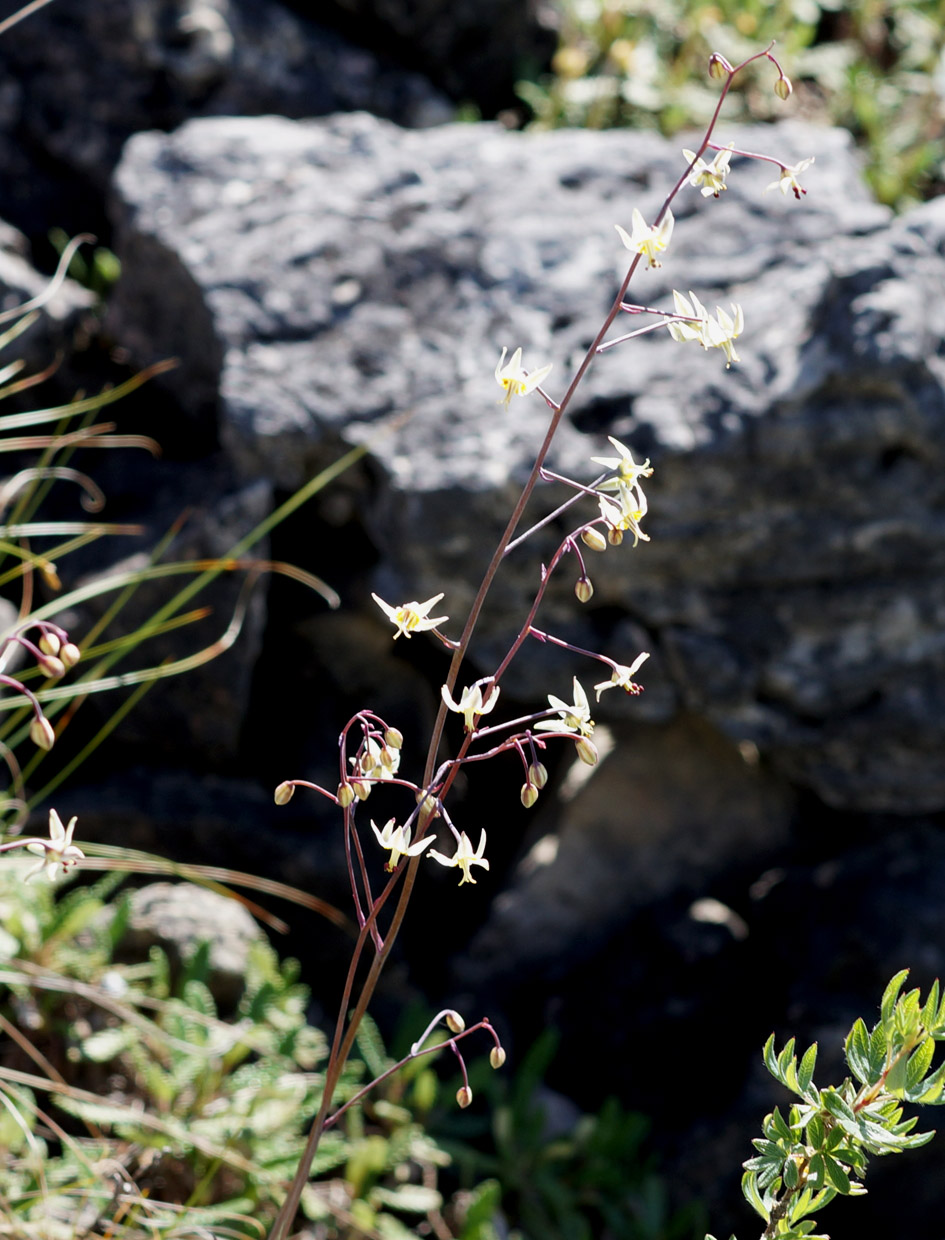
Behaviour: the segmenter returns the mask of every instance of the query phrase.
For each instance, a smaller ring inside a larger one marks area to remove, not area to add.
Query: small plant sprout
[[[456,851],[451,858],[435,850],[430,851],[429,856],[441,864],[448,867],[459,867],[462,871],[462,876],[459,885],[476,882],[471,872],[471,866],[478,865],[489,871],[489,861],[483,856],[486,845],[486,831],[482,830],[478,846],[474,852],[470,840],[465,832],[459,832]]]
[[[673,202],[687,185],[698,188],[708,201],[721,198],[734,157],[774,162],[790,190],[810,160],[789,168],[778,158],[736,150],[713,139],[721,108],[735,76],[756,60],[773,65],[781,81],[784,75],[769,46],[733,68],[721,55],[712,57],[709,73],[720,81],[719,102],[701,140],[680,164],[678,176],[649,225],[638,207],[633,207],[631,232],[616,228],[631,257],[609,309],[557,404],[539,387],[551,364],[525,370],[520,346],[509,356],[504,347],[494,373],[503,405],[537,390],[549,408],[548,422],[527,479],[488,564],[456,642],[437,631],[448,617],[430,615],[444,595],[392,606],[375,594],[373,599],[394,627],[394,639],[429,631],[450,653],[449,668],[435,682],[440,691],[437,712],[425,754],[418,758],[390,724],[366,709],[359,712],[343,727],[339,740],[340,784],[330,790],[309,784],[340,810],[350,888],[359,929],[349,966],[325,1080],[325,1093],[296,1174],[269,1240],[287,1240],[323,1133],[336,1117],[331,1101],[427,861],[460,870],[460,886],[475,883],[474,868],[490,871],[484,830],[474,850],[468,834],[452,824],[446,804],[458,776],[508,755],[523,764],[526,773],[519,797],[526,807],[534,805],[549,776],[538,757],[552,745],[572,743],[580,760],[592,767],[599,759],[592,737],[595,726],[586,692],[575,676],[571,703],[549,694],[547,707],[509,721],[501,720],[500,683],[525,642],[540,641],[607,667],[609,675],[594,686],[597,697],[614,688],[636,696],[643,687],[633,679],[649,656],[643,651],[626,666],[595,650],[585,650],[535,625],[551,581],[566,562],[576,566],[574,592],[579,602],[589,603],[594,593],[584,560],[584,548],[608,554],[632,531],[634,547],[648,539],[639,526],[648,509],[642,483],[654,474],[649,460],[637,461],[631,446],[610,435],[612,453],[591,458],[606,474],[591,482],[567,478],[548,467],[556,433],[590,367],[604,353],[648,332],[668,328],[674,341],[722,349],[729,364],[739,360],[733,344],[745,327],[740,308],[710,314],[696,295],[675,293],[673,309],[630,302],[627,293],[643,262],[655,268],[668,249],[674,230]],[[580,504],[580,517],[568,525],[556,549],[535,567],[533,595],[523,615],[510,624],[508,644],[493,671],[458,689],[482,609],[505,556]],[[390,854],[384,888],[374,891],[362,844],[364,825],[361,803],[381,779],[386,797],[403,790],[414,801],[408,813],[371,827],[377,841]],[[518,530],[539,484],[566,490],[568,498],[552,500],[532,527]],[[443,755],[444,732],[450,711],[463,717],[464,731],[453,752]],[[611,335],[622,313],[652,319],[627,335]],[[463,1082],[456,1101],[469,1107],[473,1098],[463,1068]],[[434,845],[448,830],[454,840],[451,855]],[[497,1041],[489,1062],[499,1068],[505,1056]],[[446,1043],[463,1061],[456,1044],[471,1029]]]
[[[427,613],[444,597],[443,593],[438,594],[422,603],[413,601],[394,607],[388,604],[377,595],[372,593],[372,597],[376,603],[395,626],[394,640],[403,635],[408,638],[415,632],[432,631],[448,620],[448,616],[430,618]]]
[[[508,407],[513,396],[524,396],[536,389],[552,370],[552,363],[530,373],[522,369],[522,348],[516,348],[508,363],[504,364],[507,351],[505,346],[495,370],[495,379],[505,394],[497,402]]]
[[[675,223],[672,211],[667,208],[659,223],[651,227],[647,225],[640,210],[635,207],[632,214],[632,233],[628,234],[619,224],[615,226],[625,247],[633,253],[646,257],[650,268],[661,266],[658,255],[666,251],[669,245]]]

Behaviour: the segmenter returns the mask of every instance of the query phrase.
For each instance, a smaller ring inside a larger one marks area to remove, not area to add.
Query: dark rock
[[[423,78],[367,51],[277,3],[258,4],[251,0],[150,0],[130,6],[122,0],[79,0],[65,5],[53,4],[10,29],[0,46],[0,68],[5,86],[0,95],[0,149],[5,155],[0,213],[36,238],[54,225],[71,231],[100,227],[102,195],[124,141],[135,131],[157,127],[171,130],[190,116],[277,113],[299,117],[365,108],[410,126],[443,121],[450,106]]]
[[[641,624],[660,660],[650,681],[738,741],[754,743],[777,769],[837,807],[923,811],[945,805],[945,782],[939,774],[944,656],[938,633],[939,575],[927,571],[943,559],[939,456],[942,437],[942,261],[917,230],[868,201],[843,134],[788,125],[733,138],[791,160],[817,152],[805,201],[758,195],[770,173],[738,166],[723,202],[683,196],[671,256],[661,270],[640,275],[638,297],[665,303],[673,281],[697,288],[709,306],[736,298],[745,308],[744,361],[731,369],[659,332],[599,360],[556,441],[552,467],[584,477],[609,432],[653,457],[658,473],[649,485],[651,543],[594,571],[595,600],[576,615],[569,580],[551,588],[542,610],[546,628],[592,650],[619,617]],[[611,226],[637,205],[650,216],[680,169],[678,148],[647,134],[522,134],[466,126],[406,133],[364,116],[303,125],[270,119],[193,122],[171,137],[143,135],[131,142],[116,179],[118,229],[128,271],[113,320],[118,333],[159,353],[189,335],[182,317],[166,340],[160,319],[140,312],[140,291],[160,287],[170,306],[193,302],[195,348],[184,351],[177,391],[198,406],[219,382],[223,439],[244,473],[262,469],[281,487],[296,487],[348,443],[373,437],[388,417],[411,416],[373,448],[385,480],[362,514],[385,559],[376,584],[382,597],[426,597],[445,589],[449,613],[461,616],[542,433],[545,415],[536,399],[499,413],[490,372],[500,344],[526,344],[526,363],[559,358],[560,386],[601,316],[624,260]],[[495,666],[536,582],[534,563],[554,546],[545,535],[506,562],[478,631],[472,657],[482,669]],[[541,698],[553,664],[563,688],[575,668],[527,646],[506,678],[508,692]]]

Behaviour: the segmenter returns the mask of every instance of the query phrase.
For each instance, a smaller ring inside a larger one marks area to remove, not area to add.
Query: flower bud
[[[531,808],[536,802],[538,798],[538,790],[533,784],[527,783],[521,787],[520,798],[522,803],[525,808]]]
[[[775,83],[774,90],[778,97],[783,100],[787,100],[793,92],[793,87],[789,78],[782,74]]]
[[[465,1022],[461,1015],[454,1010],[447,1010],[444,1015],[446,1024],[452,1033],[462,1033],[465,1029]]]
[[[587,737],[581,737],[576,743],[576,747],[577,753],[582,762],[590,766],[596,765],[599,758],[598,751],[595,745]]]
[[[547,783],[548,778],[548,774],[547,770],[541,762],[531,764],[528,769],[528,775],[530,782],[534,784],[538,789],[544,788]]]
[[[386,730],[384,739],[386,743],[390,748],[398,750],[403,746],[403,735],[399,729],[391,727]]]
[[[78,664],[81,659],[81,652],[78,646],[71,642],[66,642],[60,649],[58,653],[60,658],[67,669],[70,669]]]
[[[618,546],[622,543],[624,536],[623,532],[621,529],[614,527],[610,527],[607,534],[608,542],[613,546]]]
[[[602,552],[606,550],[607,544],[605,537],[601,534],[599,530],[592,526],[586,528],[582,531],[581,538],[588,548],[597,552]]]
[[[30,725],[29,732],[30,738],[37,747],[45,751],[49,750],[53,747],[56,738],[54,730],[48,719],[43,715],[33,719]]]
[[[287,804],[293,797],[295,790],[295,785],[289,781],[284,781],[275,788],[274,797],[275,804],[281,806]]]
[[[360,780],[353,780],[350,785],[356,797],[362,801],[366,801],[370,795],[371,789],[371,785]]]
[[[424,795],[422,791],[417,794],[416,800],[420,807],[421,817],[427,816],[431,819],[438,816],[437,801],[435,797],[431,794]]]
[[[592,584],[588,578],[582,576],[575,584],[574,591],[577,598],[581,603],[587,603],[593,595],[593,588]]]
[[[456,1100],[460,1108],[465,1109],[471,1104],[473,1095],[470,1088],[464,1085],[457,1091]]]
[[[718,53],[714,53],[710,56],[708,70],[710,78],[718,79],[722,79],[730,75],[734,72],[733,68],[726,58]]]
[[[352,804],[355,798],[355,792],[351,783],[346,781],[339,784],[336,793],[336,799],[340,808],[346,808]]]
[[[386,745],[381,748],[379,756],[381,765],[390,771],[394,766],[395,760],[389,748]]]
[[[500,1069],[506,1061],[506,1051],[500,1046],[494,1046],[490,1052],[489,1059],[491,1067],[496,1070]]]
[[[43,655],[38,660],[38,666],[45,676],[55,679],[62,677],[65,673],[66,668],[63,662],[59,658],[48,655]]]
[[[43,631],[37,643],[41,651],[46,654],[52,656],[56,656],[60,653],[61,641],[55,633]]]

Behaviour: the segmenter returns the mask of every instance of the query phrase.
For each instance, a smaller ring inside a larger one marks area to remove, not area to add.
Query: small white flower
[[[46,842],[32,842],[27,845],[27,850],[42,857],[41,862],[24,876],[24,881],[29,882],[33,881],[43,874],[51,881],[56,881],[60,866],[65,874],[78,861],[84,858],[84,854],[78,846],[72,844],[72,838],[77,819],[73,816],[65,829],[55,809],[51,809],[49,815],[49,828],[50,840]]]
[[[535,725],[535,730],[546,730],[558,732],[572,732],[584,737],[589,737],[596,726],[590,716],[590,708],[586,694],[576,677],[573,680],[574,703],[569,704],[553,695],[547,695],[550,706],[558,712],[560,718],[543,720]]]
[[[395,869],[403,856],[416,856],[434,842],[435,837],[431,835],[411,845],[411,831],[409,827],[395,825],[395,819],[391,818],[381,829],[371,819],[371,826],[381,847],[390,851],[390,856],[385,867],[389,871]]]
[[[778,188],[785,196],[792,191],[798,200],[807,191],[800,186],[798,178],[809,167],[814,163],[815,157],[811,156],[792,166],[783,165],[778,179],[766,187],[765,193]]]
[[[472,877],[471,866],[478,865],[489,871],[489,861],[483,856],[486,843],[486,834],[483,829],[477,850],[473,851],[471,843],[466,833],[461,833],[455,854],[451,859],[433,849],[428,855],[444,866],[461,868],[463,875],[459,885],[469,882],[475,884],[476,880]]]
[[[649,536],[642,531],[639,523],[647,512],[647,500],[638,483],[632,486],[621,483],[617,488],[616,503],[603,495],[599,496],[600,513],[610,529],[623,531],[628,530],[633,533],[635,547],[639,540],[650,541]]]
[[[674,225],[674,218],[671,210],[667,210],[661,222],[657,225],[651,227],[647,225],[641,212],[635,208],[632,214],[632,234],[628,234],[620,225],[615,225],[625,247],[632,252],[641,254],[647,258],[649,267],[657,267],[662,265],[656,256],[668,248]]]
[[[619,454],[617,457],[591,457],[591,461],[617,473],[619,477],[605,481],[600,485],[599,490],[617,490],[620,483],[631,485],[635,484],[638,478],[650,477],[653,472],[649,459],[640,464],[635,461],[631,450],[614,437],[608,436],[609,441]]]
[[[530,373],[522,369],[522,350],[519,346],[513,353],[508,363],[504,365],[507,349],[503,348],[501,356],[495,370],[496,380],[504,392],[504,396],[499,399],[498,403],[508,406],[513,395],[525,396],[535,389],[550,372],[552,363]]]
[[[632,677],[649,657],[648,651],[640,654],[634,662],[628,666],[618,664],[614,665],[611,679],[594,685],[598,703],[602,692],[616,687],[620,687],[630,694],[636,694],[641,691],[641,687],[633,682]]]
[[[684,149],[683,154],[689,163],[695,162],[689,176],[689,184],[694,187],[701,187],[701,192],[704,197],[713,196],[718,199],[720,192],[727,190],[726,177],[730,169],[729,165],[733,150],[734,142],[727,147],[717,151],[712,163],[707,165],[701,157],[697,159],[694,152]]]
[[[493,687],[487,702],[483,705],[482,692],[479,684],[475,684],[470,688],[464,688],[459,702],[454,702],[445,684],[441,688],[442,699],[450,710],[464,715],[466,732],[475,732],[475,723],[476,717],[490,712],[496,704],[499,693],[498,687]]]
[[[692,321],[668,321],[666,325],[675,340],[683,342],[697,340],[706,349],[714,347],[722,348],[727,358],[726,367],[730,366],[732,362],[740,360],[732,342],[743,332],[744,322],[741,307],[732,303],[733,316],[717,307],[715,320],[691,290],[688,299],[675,289],[673,295],[676,313]]]
[[[372,593],[372,598],[398,630],[394,633],[394,641],[401,635],[409,638],[411,633],[434,629],[450,618],[447,616],[431,618],[427,614],[444,596],[443,592],[422,603],[413,601],[402,604],[397,608],[386,603],[376,594]]]

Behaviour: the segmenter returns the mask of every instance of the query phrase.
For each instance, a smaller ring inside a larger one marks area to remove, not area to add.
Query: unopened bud
[[[500,1046],[494,1046],[490,1052],[489,1059],[491,1067],[496,1070],[500,1069],[506,1061],[506,1051]]]
[[[575,584],[574,591],[577,598],[581,603],[587,603],[592,597],[594,592],[592,584],[588,578],[582,576]]]
[[[56,634],[52,632],[44,631],[41,635],[37,643],[40,649],[46,654],[52,656],[57,656],[60,651],[61,644],[60,640]]]
[[[547,783],[548,778],[548,774],[547,770],[541,762],[531,764],[528,769],[528,776],[530,781],[539,789],[544,788]]]
[[[355,795],[359,800],[364,801],[369,797],[371,790],[371,785],[361,780],[353,780],[350,785]]]
[[[473,1095],[471,1090],[468,1086],[464,1085],[457,1090],[456,1100],[460,1108],[465,1109],[471,1104]]]
[[[734,72],[733,68],[724,56],[714,53],[710,56],[708,70],[709,76],[715,79],[722,79],[730,75]]]
[[[398,750],[403,746],[403,734],[396,728],[388,728],[385,733],[385,742],[390,748]]]
[[[336,793],[336,798],[338,805],[342,808],[346,808],[352,804],[355,798],[355,792],[352,785],[346,781],[339,784]]]
[[[380,762],[382,766],[389,770],[394,767],[395,761],[390,749],[385,745],[380,751]]]
[[[417,794],[416,800],[420,808],[421,817],[433,818],[438,816],[437,801],[433,795],[421,792]]]
[[[45,583],[51,590],[56,591],[61,590],[61,581],[57,572],[56,565],[51,562],[45,561],[38,564],[39,571]]]
[[[607,534],[608,542],[613,546],[618,546],[622,543],[624,536],[623,532],[621,529],[614,527],[610,527]]]
[[[793,92],[793,87],[789,78],[783,74],[775,83],[774,90],[778,97],[783,100],[787,100]]]
[[[43,655],[38,660],[38,666],[45,676],[55,679],[62,677],[65,673],[66,668],[63,662],[58,658],[48,655]]]
[[[607,542],[604,536],[594,527],[587,527],[582,532],[581,536],[582,540],[588,548],[597,552],[602,552],[606,550]]]
[[[78,664],[81,659],[81,652],[78,646],[71,642],[66,642],[60,649],[58,653],[60,658],[67,669],[70,669]]]
[[[287,804],[292,798],[295,792],[295,785],[289,781],[284,781],[276,787],[274,794],[274,800],[277,805],[281,806]]]
[[[596,765],[599,758],[598,751],[595,745],[587,737],[581,737],[576,744],[576,750],[581,761],[590,766]]]
[[[533,784],[527,783],[521,787],[520,798],[522,803],[525,808],[531,808],[536,802],[538,798],[538,790]]]
[[[465,1029],[465,1022],[461,1015],[454,1010],[447,1010],[444,1015],[445,1021],[449,1029],[454,1033],[462,1033]]]
[[[33,719],[30,725],[29,732],[30,738],[37,747],[45,751],[51,750],[56,739],[54,730],[48,719],[43,715]]]

